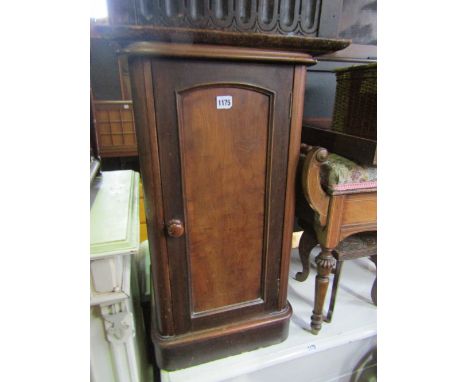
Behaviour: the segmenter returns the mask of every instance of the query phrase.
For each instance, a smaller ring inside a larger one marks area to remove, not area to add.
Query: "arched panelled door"
[[[162,184],[163,207],[165,224],[172,226],[174,236],[167,239],[167,247],[171,285],[184,286],[171,294],[175,333],[180,333],[207,328],[217,321],[225,323],[243,317],[277,309],[285,193],[290,127],[289,111],[294,67],[285,65],[234,63],[215,61],[162,59],[152,59],[151,65],[156,115],[157,135]]]

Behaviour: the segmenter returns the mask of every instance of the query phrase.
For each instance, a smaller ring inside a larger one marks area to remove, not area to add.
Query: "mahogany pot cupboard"
[[[151,334],[159,367],[168,370],[176,370],[286,340],[292,310],[286,298],[294,214],[295,175],[299,154],[306,66],[316,63],[309,53],[216,45],[157,42],[132,42],[122,48],[120,53],[128,55],[141,171],[144,189],[149,243],[152,259],[153,304]],[[348,44],[341,41],[341,48]]]

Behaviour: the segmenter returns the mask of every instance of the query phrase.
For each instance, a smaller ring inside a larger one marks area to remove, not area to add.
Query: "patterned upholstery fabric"
[[[326,191],[332,195],[370,191],[375,191],[377,187],[377,167],[373,166],[361,166],[356,163],[349,160],[336,154],[330,153],[327,160],[321,165],[321,178],[322,184]]]
[[[335,249],[337,259],[340,260],[354,259],[366,256],[373,256],[377,255],[377,232],[376,231],[372,232],[361,232],[348,237],[341,241]]]

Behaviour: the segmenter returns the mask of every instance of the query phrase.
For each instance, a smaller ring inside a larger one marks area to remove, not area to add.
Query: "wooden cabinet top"
[[[350,40],[340,39],[332,39],[293,35],[277,35],[265,33],[251,32],[234,32],[213,30],[156,26],[144,26],[134,25],[130,26],[100,25],[92,25],[91,30],[91,37],[96,38],[103,38],[117,41],[127,43],[134,41],[154,41],[187,44],[200,44],[223,45],[241,47],[246,47],[279,50],[294,52],[301,52],[316,56],[337,51],[346,48],[351,42]]]
[[[120,53],[131,55],[146,56],[158,56],[173,57],[192,58],[215,59],[246,61],[277,62],[283,62],[310,65],[316,64],[316,60],[309,54],[300,52],[292,52],[277,50],[271,50],[256,48],[234,47],[203,44],[178,44],[158,42],[134,42],[129,45],[120,51]]]

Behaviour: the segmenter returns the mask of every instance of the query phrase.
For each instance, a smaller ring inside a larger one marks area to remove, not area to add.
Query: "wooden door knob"
[[[167,232],[170,237],[178,238],[184,234],[184,227],[181,221],[177,219],[173,219],[168,222],[167,227]]]

